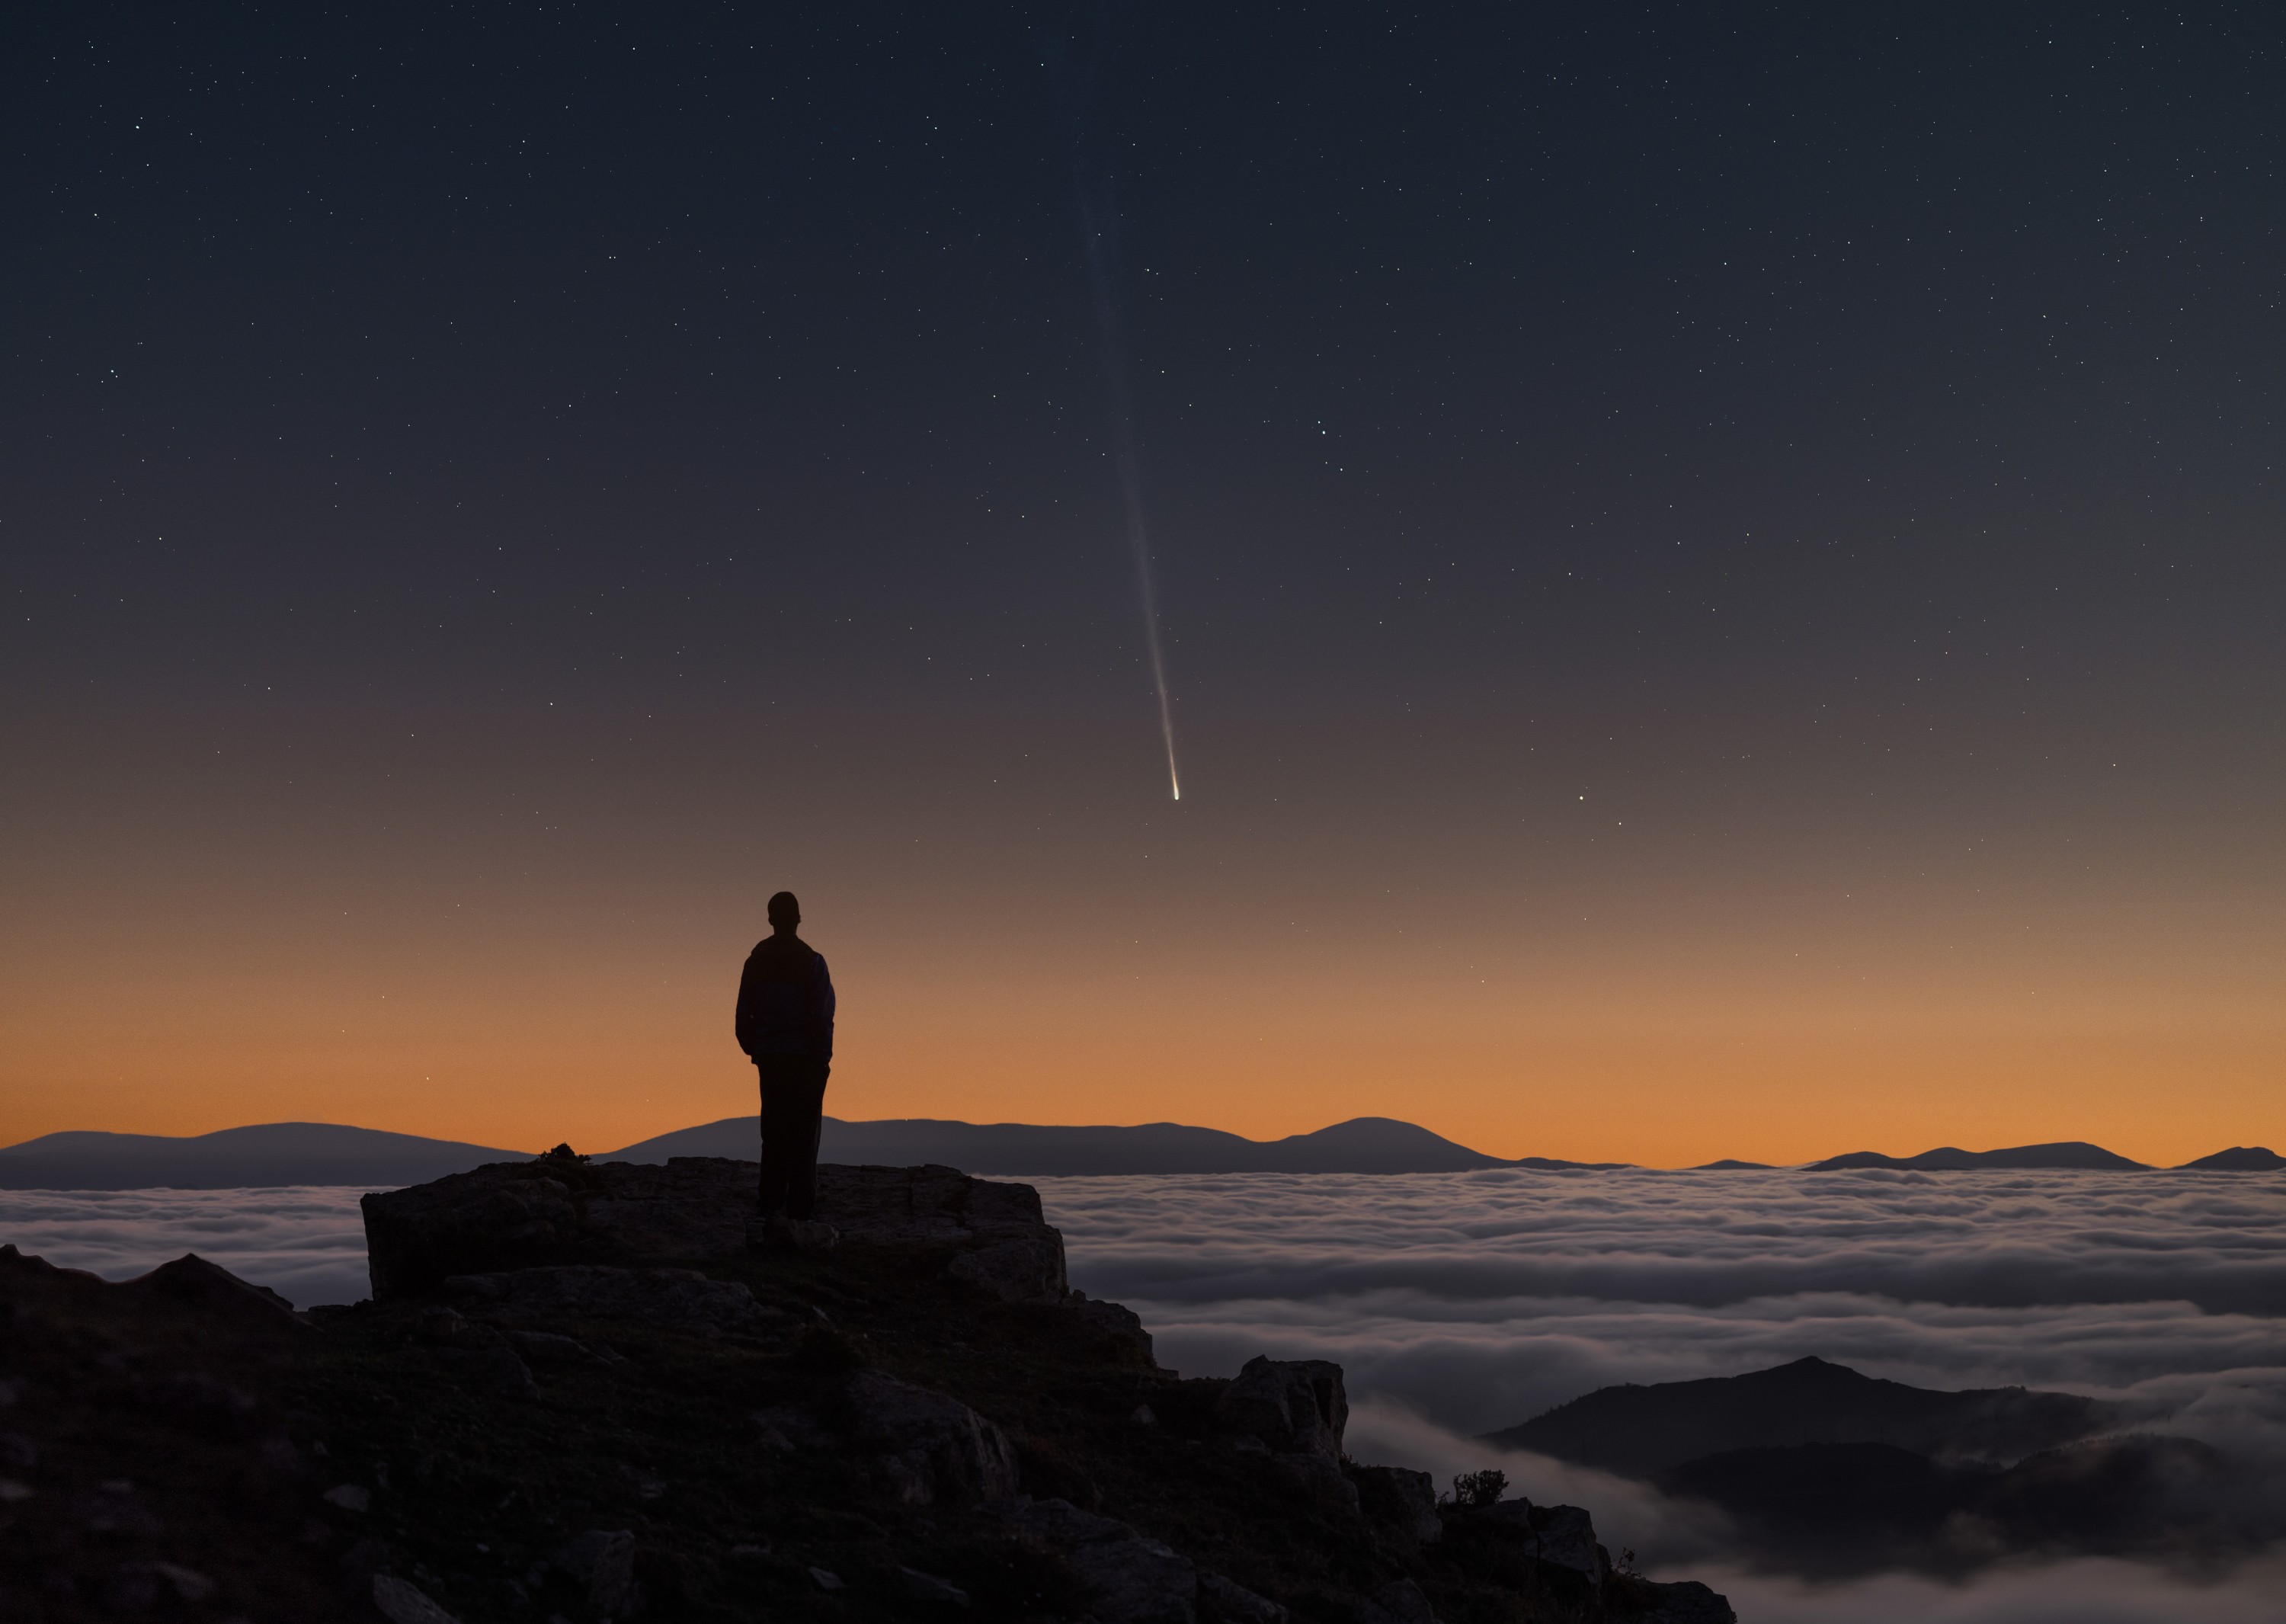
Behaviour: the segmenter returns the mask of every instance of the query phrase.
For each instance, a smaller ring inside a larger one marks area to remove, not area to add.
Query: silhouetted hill
[[[1516,1166],[1549,1170],[1623,1165],[1579,1163],[1537,1158],[1507,1161],[1479,1153],[1409,1123],[1369,1116],[1273,1141],[1257,1141],[1221,1131],[1170,1123],[1133,1126],[1051,1126],[915,1119],[850,1122],[828,1116],[824,1122],[820,1156],[830,1163],[887,1165],[939,1164],[981,1175],[1058,1176],[1265,1172],[1378,1174],[1457,1171]],[[598,1159],[661,1163],[679,1155],[717,1155],[752,1159],[757,1155],[757,1118],[731,1118],[642,1141]]]
[[[825,1117],[821,1153],[825,1161],[885,1165],[940,1164],[977,1174],[1052,1176],[1263,1172],[1385,1174],[1463,1171],[1495,1168],[1612,1171],[1631,1164],[1491,1156],[1402,1121],[1366,1116],[1269,1142],[1188,1125],[1062,1126],[912,1119],[854,1122]],[[403,1186],[526,1155],[523,1152],[337,1124],[289,1123],[253,1125],[185,1138],[72,1131],[0,1148],[0,1188],[115,1189],[142,1187],[217,1188],[293,1185]],[[1930,1171],[1978,1169],[2144,1171],[2144,1166],[2090,1144],[2061,1143],[1975,1153],[1944,1147],[1904,1159],[1864,1151],[1813,1163],[1808,1171],[1876,1166]],[[597,1159],[658,1163],[682,1155],[753,1159],[759,1152],[756,1117],[728,1118],[645,1139]],[[2286,1159],[2261,1147],[2235,1147],[2186,1164],[2186,1170],[2265,1171],[2286,1168]],[[1766,1164],[1725,1158],[1689,1171],[1775,1171]]]
[[[2185,1170],[2245,1171],[2266,1171],[2286,1169],[2286,1159],[2262,1147],[2235,1147],[2182,1164]]]
[[[1725,1158],[1698,1165],[1686,1171],[1775,1171],[1774,1165],[1729,1158]]]
[[[2114,1423],[2117,1407],[2076,1395],[2011,1388],[1943,1392],[1882,1380],[1813,1357],[1739,1376],[1600,1389],[1514,1427],[1485,1435],[1487,1441],[1636,1477],[1653,1477],[1699,1458],[1737,1450],[1799,1445],[1880,1444],[1945,1461],[2009,1462],[2101,1431]]]
[[[1887,1443],[1849,1442],[1742,1448],[1691,1460],[1658,1475],[1661,1488],[1674,1496],[1709,1501],[1729,1514],[1758,1553],[1836,1575],[1883,1566],[1900,1559],[1899,1547],[1920,1545],[1951,1515],[1972,1502],[1978,1486],[1997,1475],[1994,1471],[1941,1465],[1928,1457]]]
[[[1811,1164],[1806,1171],[1820,1171],[1875,1167],[1915,1171],[2024,1170],[2144,1171],[2148,1166],[2088,1143],[2071,1141],[1975,1152],[1945,1147],[1903,1158],[1869,1151],[1847,1154]]]
[[[288,1123],[245,1126],[187,1138],[76,1131],[55,1133],[0,1149],[0,1189],[228,1188],[293,1185],[360,1185],[387,1187],[427,1181],[490,1163],[526,1159],[528,1153],[336,1124]]]

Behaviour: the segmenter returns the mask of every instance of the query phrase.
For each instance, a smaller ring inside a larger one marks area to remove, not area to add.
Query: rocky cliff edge
[[[1561,1620],[1722,1624],[1734,1615],[1710,1590],[1617,1573],[1580,1508],[1442,1502],[1426,1474],[1349,1460],[1343,1371],[1329,1361],[1252,1360],[1235,1379],[1186,1379],[1160,1367],[1135,1315],[1066,1288],[1062,1244],[1031,1189],[935,1168],[823,1168],[816,1225],[753,1224],[751,1163],[709,1158],[594,1166],[565,1155],[496,1165],[366,1200],[374,1300],[306,1315],[193,1257],[122,1286],[0,1250],[0,1615],[39,1620],[111,1617],[507,1620],[984,1619],[1103,1624],[1469,1624]]]

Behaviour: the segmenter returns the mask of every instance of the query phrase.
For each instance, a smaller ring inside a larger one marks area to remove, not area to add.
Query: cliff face
[[[300,1317],[203,1265],[171,1265],[190,1287],[114,1286],[0,1253],[16,1407],[0,1417],[2,1515],[13,1520],[0,1591],[6,1617],[91,1617],[130,1592],[177,1617],[437,1620],[985,1619],[1174,1624],[1254,1621],[1730,1620],[1720,1596],[1617,1574],[1579,1508],[1440,1505],[1426,1475],[1348,1461],[1339,1366],[1257,1359],[1234,1380],[1185,1379],[1159,1367],[1133,1314],[1064,1289],[1061,1242],[1030,1190],[934,1169],[822,1169],[821,1225],[748,1231],[752,1164],[694,1158],[652,1169],[543,1157],[367,1199],[376,1300]]]

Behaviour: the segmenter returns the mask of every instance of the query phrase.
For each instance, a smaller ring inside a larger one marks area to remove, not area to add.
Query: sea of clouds
[[[2286,1565],[2276,1559],[2195,1572],[2105,1561],[2004,1565],[1959,1585],[1893,1573],[1820,1587],[1743,1568],[1719,1518],[1627,1481],[1473,1442],[1473,1437],[1610,1384],[1738,1374],[1813,1354],[1880,1376],[1943,1389],[2022,1384],[2121,1399],[2144,1430],[2181,1433],[2274,1462],[2286,1484],[2286,1174],[1798,1171],[1548,1173],[1498,1171],[1399,1177],[1263,1174],[1037,1179],[1050,1217],[1067,1234],[1074,1284],[1136,1308],[1154,1332],[1162,1362],[1194,1375],[1230,1374],[1254,1353],[1339,1360],[1354,1399],[1350,1443],[1357,1457],[1451,1473],[1496,1464],[1531,1498],[1588,1505],[1611,1546],[1633,1546],[1651,1570],[1715,1583],[1751,1624],[1922,1620],[1945,1624],[2286,1623]],[[233,1192],[0,1192],[0,1242],[119,1279],[192,1250],[308,1305],[366,1294],[358,1190],[299,1188]]]
[[[1633,1546],[1649,1571],[1713,1582],[1749,1624],[1925,1620],[1941,1624],[2160,1624],[2161,1620],[2286,1621],[2286,1565],[2274,1559],[2195,1572],[2101,1560],[2000,1565],[1961,1584],[1893,1573],[1817,1587],[1745,1567],[1721,1518],[1633,1482],[1472,1441],[1600,1386],[1740,1374],[1813,1354],[1875,1376],[1940,1389],[2023,1384],[2124,1401],[2140,1428],[2194,1437],[2286,1467],[2286,1175],[2061,1172],[1927,1174],[1890,1171],[1549,1173],[1499,1171],[1399,1178],[1279,1176],[1037,1180],[1052,1219],[1065,1230],[1076,1285],[1135,1307],[1154,1331],[1161,1361],[1194,1374],[1227,1374],[1256,1352],[1340,1360],[1355,1400],[1349,1438],[1355,1456],[1450,1474],[1496,1465],[1533,1500],[1588,1505],[1611,1547]]]
[[[358,1301],[369,1294],[359,1189],[336,1186],[295,1186],[238,1190],[0,1191],[0,1242],[61,1266],[87,1270],[114,1281],[130,1278],[186,1253],[195,1253],[254,1282],[272,1288],[301,1306]]]

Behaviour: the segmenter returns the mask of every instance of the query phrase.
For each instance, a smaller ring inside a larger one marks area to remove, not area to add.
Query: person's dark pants
[[[761,1152],[758,1203],[763,1214],[780,1213],[798,1220],[813,1218],[816,1205],[816,1171],[822,1123],[822,1104],[831,1063],[807,1055],[764,1055],[754,1057],[760,1078]]]

